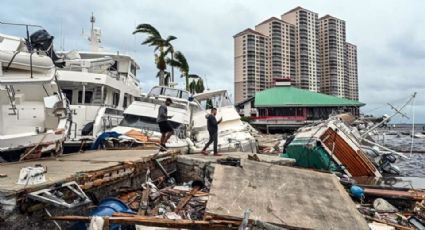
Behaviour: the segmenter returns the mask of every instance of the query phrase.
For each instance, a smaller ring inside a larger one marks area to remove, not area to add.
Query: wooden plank
[[[282,166],[277,166],[265,163],[245,161],[242,169],[228,166],[216,165],[209,197],[205,213],[214,217],[223,216],[238,218],[243,218],[244,210],[251,209],[250,219],[258,220],[290,228],[323,229],[345,229],[349,226],[355,226],[359,229],[369,229],[367,223],[357,210],[352,200],[339,182],[337,176],[308,170]]]
[[[423,191],[411,190],[407,191],[403,191],[386,189],[385,189],[364,188],[364,190],[365,194],[372,195],[379,197],[389,198],[400,199],[415,200],[422,201],[420,200],[425,200],[425,192]]]
[[[143,190],[142,195],[142,197],[140,201],[138,212],[138,214],[143,216],[147,214],[146,213],[149,203],[149,195],[151,190],[149,186],[150,185],[146,185],[147,188]]]
[[[108,221],[111,225],[112,223],[121,224],[139,224],[147,226],[163,227],[174,228],[202,229],[210,228],[217,229],[222,229],[230,225],[234,227],[238,226],[240,223],[240,221],[218,220],[203,221],[185,220],[173,220],[169,219],[155,218],[143,216],[118,216],[114,217],[108,217]],[[92,218],[84,216],[58,216],[54,217],[50,217],[49,220],[64,221],[73,221],[90,222]]]
[[[177,213],[185,207],[186,205],[190,200],[200,189],[199,187],[196,187],[192,189],[190,193],[186,195],[183,199],[180,200],[176,208],[176,211],[175,212]]]

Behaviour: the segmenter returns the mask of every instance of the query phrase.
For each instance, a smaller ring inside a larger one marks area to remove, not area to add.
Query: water
[[[384,144],[386,146],[396,151],[402,152],[409,159],[404,159],[400,158],[396,163],[397,166],[399,166],[402,172],[402,176],[425,177],[425,138],[413,138],[413,145],[411,145],[412,139],[410,135],[379,135],[379,137],[375,137],[378,143]],[[380,134],[394,131],[398,133],[404,132],[406,133],[410,133],[412,129],[411,125],[396,125],[396,127],[389,129],[380,129],[379,132]],[[415,133],[425,132],[425,127],[424,123],[419,125],[415,125]],[[411,146],[413,146],[411,154],[410,152]]]

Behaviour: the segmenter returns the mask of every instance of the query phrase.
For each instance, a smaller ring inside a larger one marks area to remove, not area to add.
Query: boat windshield
[[[134,115],[130,114],[125,114],[123,119],[120,124],[120,126],[131,127],[143,130],[144,131],[151,131],[160,132],[159,127],[157,123],[156,118],[141,116]],[[171,121],[169,121],[169,123],[173,129],[179,129],[182,125],[179,123]]]
[[[190,94],[186,91],[181,90],[173,88],[161,87],[153,87],[149,94],[151,96],[157,97],[155,96],[162,96],[174,98],[178,98],[185,99],[187,100],[190,96]]]

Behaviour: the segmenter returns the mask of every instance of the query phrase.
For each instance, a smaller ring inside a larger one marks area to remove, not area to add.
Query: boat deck
[[[158,152],[155,150],[103,150],[101,151],[91,151],[83,153],[78,153],[65,155],[58,158],[50,158],[33,161],[18,162],[2,164],[0,166],[0,174],[4,174],[8,176],[0,178],[0,194],[7,195],[13,194],[25,190],[30,190],[39,188],[65,181],[70,178],[82,172],[101,170],[120,165],[125,162],[132,162],[142,160]],[[47,167],[46,180],[47,182],[35,185],[21,185],[17,184],[18,179],[21,168],[32,166],[35,166],[37,163]]]

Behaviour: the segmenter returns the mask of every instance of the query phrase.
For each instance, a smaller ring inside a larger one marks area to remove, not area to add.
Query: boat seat
[[[1,34],[0,35],[0,50],[13,51],[22,50],[26,46],[22,45],[26,42],[22,39],[18,37],[9,36]]]

